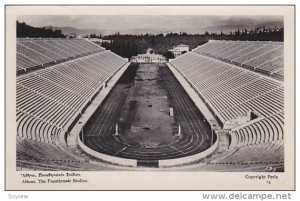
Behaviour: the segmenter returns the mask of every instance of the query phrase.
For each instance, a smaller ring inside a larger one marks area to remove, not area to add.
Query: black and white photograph
[[[151,6],[129,7],[99,7],[102,13],[88,12],[89,8],[77,7],[70,13],[59,12],[70,8],[64,7],[55,14],[49,5],[49,13],[26,12],[26,8],[10,21],[11,27],[15,29],[15,34],[11,32],[15,47],[11,61],[15,63],[5,68],[14,74],[11,81],[15,99],[14,111],[10,115],[10,119],[14,119],[14,127],[8,135],[15,137],[15,160],[10,168],[15,169],[16,173],[34,175],[38,172],[46,172],[47,184],[56,183],[54,176],[48,179],[48,175],[55,175],[65,171],[64,175],[73,177],[71,183],[89,183],[88,179],[77,177],[82,172],[88,173],[97,172],[159,173],[163,174],[192,173],[211,174],[250,173],[249,178],[257,173],[272,175],[275,179],[277,175],[292,174],[293,165],[293,116],[292,111],[294,97],[286,94],[293,92],[293,50],[286,40],[286,26],[291,24],[285,14],[274,12],[267,6],[258,8],[267,12],[237,14],[239,8],[230,8],[237,12],[219,12],[222,7],[211,7],[212,13],[199,12],[189,13],[189,9],[196,10],[201,6],[166,7],[162,6],[158,8],[167,12],[152,12],[156,8]],[[39,185],[37,181],[28,179],[25,183]],[[117,10],[127,10],[124,15],[112,11]],[[37,6],[30,9],[34,11],[41,9]],[[145,8],[145,12],[134,12]],[[43,177],[43,173],[39,173],[37,177]],[[13,155],[13,150],[6,154]]]

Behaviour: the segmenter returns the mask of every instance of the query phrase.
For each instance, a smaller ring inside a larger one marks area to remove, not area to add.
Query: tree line
[[[121,57],[128,58],[130,59],[131,57],[136,55],[140,53],[137,43],[128,39],[122,39],[116,38],[110,42],[104,42],[100,45],[103,47],[121,56]]]
[[[202,34],[190,34],[182,32],[178,33],[156,34],[123,34],[117,33],[104,36],[100,34],[92,33],[84,37],[97,38],[110,41],[111,42],[104,42],[100,45],[125,58],[130,58],[139,54],[145,53],[148,48],[154,49],[155,53],[164,55],[168,58],[172,58],[172,54],[168,50],[179,44],[183,44],[187,45],[192,49],[207,42],[209,40],[219,40],[262,41],[284,41],[284,28],[277,28],[259,27],[250,30],[246,29],[239,29],[226,33],[222,31],[218,33],[210,33],[207,31]],[[17,37],[27,37],[60,38],[66,38],[66,37],[61,30],[52,30],[51,26],[48,28],[44,27],[38,28],[30,26],[25,23],[21,23],[17,20]]]
[[[61,30],[52,30],[52,29],[51,25],[49,28],[44,27],[40,28],[30,26],[23,22],[24,23],[20,23],[18,20],[16,23],[16,34],[18,38],[26,38],[24,37],[36,38],[40,37],[45,38],[66,38],[66,37],[64,34],[63,35]]]
[[[165,35],[161,34],[156,35],[152,34],[147,34],[135,35],[127,34],[123,35],[118,33],[111,35],[105,36],[101,39],[112,41],[110,43],[104,42],[102,46],[123,57],[130,58],[137,55],[137,54],[141,54],[145,53],[148,48],[154,49],[156,54],[167,54],[168,50],[173,48],[175,46],[181,44],[186,44],[190,46],[190,48],[194,48],[207,42],[208,40],[204,38],[201,38],[195,35],[180,35],[180,36],[172,34]]]
[[[221,32],[217,33],[210,33],[207,31],[202,34],[189,34],[182,32],[178,33],[158,34],[138,34],[134,35],[130,34],[122,34],[118,33],[106,36],[98,35],[94,34],[93,36],[107,40],[111,40],[111,43],[102,43],[102,46],[123,57],[129,58],[138,54],[145,53],[148,48],[151,48],[155,50],[155,53],[164,55],[168,58],[172,58],[172,54],[168,50],[179,44],[185,44],[190,46],[190,50],[211,40],[229,40],[252,41],[284,41],[284,28],[276,28],[259,27],[251,30],[246,29],[233,31],[226,33]]]
[[[264,26],[262,27],[258,27],[254,29],[249,30],[247,29],[241,29],[243,30],[237,29],[236,31],[232,31],[228,33],[224,34],[222,31],[218,34],[219,33],[213,33],[205,32],[205,34],[204,35],[211,39],[218,40],[230,40],[251,41],[279,41],[283,42],[284,40],[284,28],[278,28],[276,27],[272,28],[268,28]]]

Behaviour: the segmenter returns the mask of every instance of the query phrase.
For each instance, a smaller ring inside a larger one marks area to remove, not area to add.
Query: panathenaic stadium
[[[283,42],[235,41],[210,41],[166,63],[143,63],[131,62],[85,39],[46,39],[18,38],[17,42],[16,65],[16,117],[17,151],[17,170],[21,170],[120,171],[249,171],[266,172],[271,171],[284,172],[284,77]]]

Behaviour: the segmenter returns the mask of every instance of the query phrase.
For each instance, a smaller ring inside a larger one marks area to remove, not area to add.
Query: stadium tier
[[[105,50],[103,48],[88,41],[83,39],[31,39],[33,38],[27,39],[17,39],[17,74],[23,73],[47,65],[57,63],[78,57]]]
[[[283,77],[284,62],[283,61],[283,42],[268,42],[236,41],[215,41],[211,40],[206,44],[195,49],[194,52],[216,58],[236,64],[243,66],[247,66],[252,68],[257,71],[272,75],[279,75]]]
[[[277,140],[277,141],[265,143],[256,144],[249,146],[247,146],[239,147],[234,153],[227,157],[223,159],[217,160],[217,163],[241,163],[239,164],[245,163],[250,165],[251,164],[263,164],[261,163],[269,164],[276,163],[274,164],[279,164],[284,162],[284,141],[282,140]]]
[[[124,59],[108,51],[101,51],[101,52],[82,57],[43,69],[17,77],[17,135],[24,138],[36,140],[44,142],[57,144],[60,133],[64,133],[68,131],[71,124],[81,113],[95,94],[99,91],[99,87],[108,79],[123,65],[127,62]]]
[[[222,164],[225,163],[262,161],[270,163],[274,161],[283,162],[284,116],[284,89],[283,82],[254,71],[242,68],[234,62],[230,63],[224,60],[236,61],[240,64],[244,64],[251,65],[256,68],[262,68],[269,71],[283,74],[282,44],[270,42],[259,42],[209,41],[211,42],[197,48],[193,51],[185,54],[171,61],[171,63],[188,81],[212,112],[219,120],[224,129],[229,129],[230,139],[230,146],[234,152],[221,160],[217,157],[215,161]],[[229,128],[225,127],[234,124],[243,117],[248,115],[255,114],[256,118],[250,118],[245,122]],[[253,157],[249,159],[249,154]]]
[[[259,112],[262,115],[266,117],[283,111],[283,83],[274,79],[266,77],[254,72],[205,56],[191,52],[176,59],[171,62],[189,81],[203,98],[208,105],[212,108],[221,121],[223,123],[234,118],[245,114],[250,110]]]
[[[94,164],[89,161],[87,157],[79,153],[75,153],[71,151],[66,147],[64,148],[61,146],[56,145],[28,139],[24,138],[17,137],[17,164],[18,170],[45,170],[49,171],[68,170],[76,171],[77,170],[95,170],[104,169],[106,168]]]
[[[232,135],[234,135],[235,142],[231,142],[236,146],[241,147],[246,146],[253,145],[261,143],[264,143],[281,140],[283,139],[284,127],[284,117],[283,113],[280,113],[267,118],[266,118],[244,127],[237,129],[233,129],[232,131]]]

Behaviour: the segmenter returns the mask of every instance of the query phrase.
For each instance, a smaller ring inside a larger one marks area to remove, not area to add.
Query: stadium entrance
[[[137,162],[137,166],[140,167],[149,167],[158,168],[159,166],[158,160],[138,160]]]

